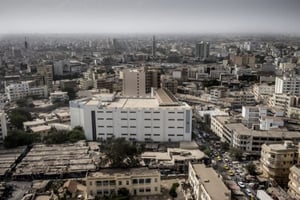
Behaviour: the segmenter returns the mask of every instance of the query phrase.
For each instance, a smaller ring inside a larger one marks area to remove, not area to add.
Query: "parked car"
[[[244,183],[240,181],[239,180],[238,184],[240,188],[245,188],[246,187]]]

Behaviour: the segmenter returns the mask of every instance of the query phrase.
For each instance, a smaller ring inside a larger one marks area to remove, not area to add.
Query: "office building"
[[[150,95],[152,86],[154,88],[160,88],[160,71],[157,69],[150,69],[146,67],[141,67],[143,68],[135,69],[127,69],[123,70],[123,95],[126,96],[134,96],[138,97],[140,96],[142,97]]]
[[[196,44],[195,49],[195,57],[200,59],[203,60],[204,60],[209,56],[210,52],[210,46],[209,42],[207,42],[201,41],[201,42]]]
[[[300,96],[300,77],[298,76],[293,75],[289,77],[285,76],[281,77],[276,77],[275,82],[275,93],[282,93],[292,95]]]
[[[139,168],[133,168],[125,170],[119,169],[104,169],[99,172],[89,173],[87,174],[86,179],[87,191],[87,195],[94,197],[98,197],[109,196],[114,194],[118,194],[121,189],[127,189],[132,196],[142,196],[161,195],[161,184],[160,173],[157,169]]]
[[[0,111],[0,144],[2,144],[4,140],[7,135],[7,127],[6,114],[2,111]]]
[[[264,144],[262,145],[261,156],[261,168],[265,177],[267,177],[272,180],[276,181],[279,185],[283,186],[287,186],[287,185],[289,178],[290,169],[293,165],[297,163],[298,159],[298,146],[294,145],[291,141],[284,141],[284,143],[270,144]]]
[[[72,101],[70,103],[71,127],[82,126],[85,131],[86,137],[89,140],[95,140],[106,139],[113,136],[118,137],[123,137],[130,140],[136,140],[141,141],[150,140],[162,142],[165,141],[191,141],[192,112],[191,107],[185,103],[178,102],[172,94],[166,90],[160,89],[155,92],[155,97],[142,98],[130,97],[121,97],[114,94],[101,94],[94,97]]]
[[[221,176],[216,173],[213,168],[209,167],[207,167],[203,164],[191,164],[190,162],[189,167],[188,180],[192,188],[192,193],[193,199],[198,200],[231,200],[231,192],[226,186],[223,182]]]

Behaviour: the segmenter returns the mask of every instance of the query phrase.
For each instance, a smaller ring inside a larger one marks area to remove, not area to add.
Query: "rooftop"
[[[99,172],[96,172],[90,173],[86,176],[89,178],[98,178],[105,177],[110,176],[108,177],[115,176],[154,176],[160,176],[160,174],[158,170],[156,169],[150,169],[144,167],[142,168],[121,169],[104,169]]]
[[[221,178],[219,178],[218,174],[212,169],[214,168],[206,167],[205,165],[201,164],[192,164],[192,166],[199,178],[205,189],[210,196],[212,200],[223,200],[230,199],[230,190],[226,187]]]

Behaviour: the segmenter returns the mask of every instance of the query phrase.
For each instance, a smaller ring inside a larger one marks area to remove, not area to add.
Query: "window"
[[[160,134],[154,134],[154,136],[160,136]]]
[[[119,180],[118,185],[122,185],[122,181],[120,181]]]
[[[130,118],[130,120],[137,120],[134,118]]]
[[[148,118],[146,119],[144,120],[147,121],[152,120]]]
[[[106,111],[106,113],[112,113],[112,111]]]
[[[98,128],[104,128],[104,126],[98,126]]]
[[[175,119],[168,119],[168,121],[175,121]]]
[[[132,182],[132,184],[137,184],[138,182],[138,180],[137,179],[133,179]]]
[[[92,186],[93,184],[92,180],[91,182],[90,180],[89,185]]]
[[[152,128],[161,128],[159,126],[155,126]]]
[[[130,113],[136,113],[136,111],[130,111]]]
[[[121,118],[121,120],[127,120],[127,118]]]
[[[161,113],[159,111],[154,111],[153,113],[157,114]]]
[[[107,126],[107,128],[113,128],[113,126]]]
[[[170,126],[167,128],[176,128],[174,126]]]
[[[121,113],[127,113],[127,111],[121,111]]]
[[[136,128],[136,126],[130,126],[130,128]]]
[[[143,128],[151,128],[151,126],[146,126]]]
[[[146,188],[145,191],[147,192],[151,192],[151,188]]]
[[[139,191],[139,192],[143,193],[144,192],[144,188],[140,188]]]
[[[185,112],[177,112],[177,114],[183,114]]]
[[[176,112],[168,112],[168,114],[174,114]]]
[[[111,185],[116,185],[116,181],[114,180],[110,180],[109,183]]]
[[[154,182],[157,182],[157,178],[156,179],[155,177]]]
[[[146,180],[145,178],[145,183],[151,183],[151,178],[147,178]]]
[[[129,180],[126,180],[126,185],[129,185]]]
[[[146,111],[143,113],[151,113],[151,111]]]
[[[151,136],[151,134],[145,134],[145,136]]]
[[[102,181],[96,181],[96,185],[99,186],[101,186],[102,185]]]
[[[152,119],[155,121],[160,121],[160,119]]]
[[[139,184],[144,184],[144,179],[139,179]]]
[[[128,126],[121,126],[121,128],[128,128]]]
[[[112,118],[106,118],[106,120],[112,120]]]
[[[97,111],[97,113],[103,113],[103,111]]]
[[[104,118],[97,118],[97,120],[104,120]]]
[[[168,134],[168,136],[174,136],[174,134]]]

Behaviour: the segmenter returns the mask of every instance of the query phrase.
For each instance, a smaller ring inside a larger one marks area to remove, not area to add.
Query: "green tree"
[[[178,196],[176,191],[178,186],[180,185],[177,183],[173,183],[171,188],[169,192],[169,194],[172,198],[176,198]]]
[[[112,137],[103,142],[100,147],[105,156],[103,157],[102,162],[103,165],[109,164],[111,166],[109,167],[117,168],[121,168],[138,167],[139,165],[139,161],[138,157],[143,151],[143,150],[142,146],[138,146],[134,143],[128,142],[130,141],[125,140],[125,138],[116,138]]]
[[[67,87],[62,90],[62,91],[67,92],[68,96],[69,96],[69,100],[74,100],[77,96],[76,92],[74,88]]]
[[[14,148],[20,146],[29,145],[35,142],[40,140],[40,136],[39,135],[27,133],[22,130],[15,130],[8,132],[8,134],[4,140],[4,144],[5,148]]]
[[[31,121],[32,119],[31,114],[28,112],[24,110],[20,109],[15,109],[11,111],[8,116],[9,116],[10,123],[16,128],[19,129],[23,129],[23,122],[27,121]]]
[[[252,175],[256,175],[256,167],[254,163],[253,162],[249,162],[251,163],[248,163],[245,167],[249,174]]]
[[[231,147],[229,151],[231,156],[231,157],[239,161],[241,161],[243,156],[243,151],[240,149],[232,147],[232,149]]]

